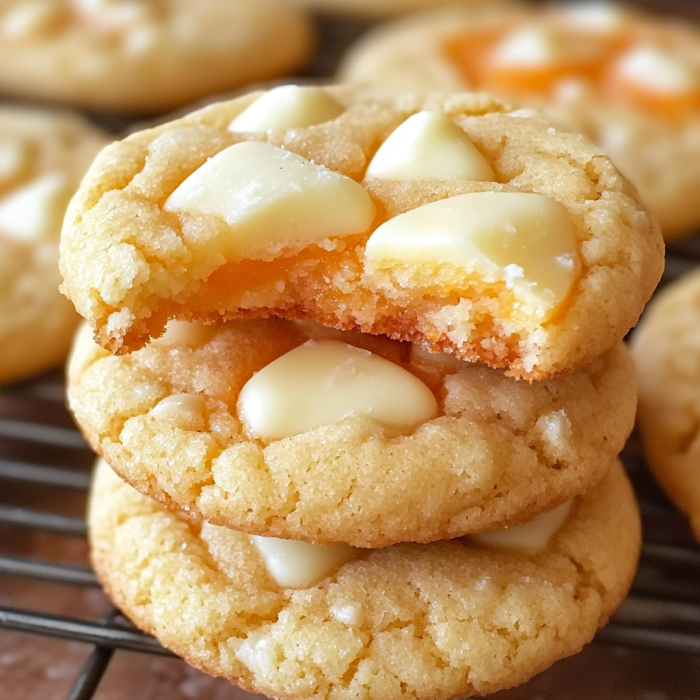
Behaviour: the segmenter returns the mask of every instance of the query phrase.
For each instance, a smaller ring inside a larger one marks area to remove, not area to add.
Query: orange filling
[[[641,110],[671,119],[685,118],[700,110],[700,89],[682,92],[665,92],[648,89],[614,75],[609,67],[635,42],[635,32],[628,29],[625,33],[598,36],[592,33],[564,30],[567,42],[573,47],[578,44],[583,50],[577,56],[574,48],[568,56],[563,56],[549,64],[500,64],[492,59],[493,51],[513,28],[474,32],[449,40],[445,46],[446,55],[460,70],[469,84],[478,88],[517,95],[530,94],[547,95],[566,80],[580,80],[597,87],[610,100],[633,106]]]

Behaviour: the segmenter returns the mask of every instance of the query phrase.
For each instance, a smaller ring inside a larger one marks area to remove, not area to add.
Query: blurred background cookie
[[[6,0],[0,7],[0,92],[8,95],[72,105],[97,112],[131,114],[163,112],[219,91],[228,90],[253,81],[274,77],[296,69],[309,55],[312,45],[311,26],[303,11],[282,0]]]
[[[524,104],[544,109],[573,129],[585,133],[606,150],[614,162],[639,190],[642,199],[659,219],[665,238],[671,239],[691,232],[700,222],[700,96],[700,28],[690,22],[657,17],[613,3],[596,2],[567,5],[529,5],[506,2],[480,4],[463,3],[444,11],[419,16],[379,28],[362,39],[346,56],[339,75],[343,80],[428,89],[479,89],[506,95]]]
[[[331,14],[367,18],[379,18],[393,15],[404,14],[426,8],[449,4],[452,0],[290,0],[301,6]],[[468,0],[475,4],[489,0]]]
[[[638,422],[649,465],[658,481],[673,501],[690,519],[696,537],[700,539],[700,393],[700,272],[695,271],[681,278],[665,289],[653,300],[633,336],[632,349],[637,369],[640,396],[639,401]]]
[[[63,218],[67,204],[96,153],[106,142],[106,136],[79,117],[65,113],[3,107],[0,111],[0,384],[20,379],[61,363],[67,353],[78,319],[70,303],[59,293],[58,244]]]

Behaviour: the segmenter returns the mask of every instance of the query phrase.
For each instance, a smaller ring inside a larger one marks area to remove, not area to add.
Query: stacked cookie
[[[93,165],[67,214],[62,245],[63,288],[92,327],[79,334],[69,369],[70,406],[89,441],[114,470],[99,468],[90,513],[94,565],[107,590],[127,615],[197,667],[273,697],[447,698],[486,693],[522,682],[557,659],[577,651],[608,618],[629,587],[639,547],[639,521],[629,486],[615,459],[633,425],[635,378],[621,339],[640,313],[662,270],[661,235],[610,162],[586,141],[482,95],[405,95],[289,86],[216,105],[108,147]]]

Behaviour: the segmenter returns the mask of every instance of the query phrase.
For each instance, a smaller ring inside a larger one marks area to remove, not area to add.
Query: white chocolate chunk
[[[346,109],[323,88],[288,85],[275,88],[267,92],[260,97],[229,124],[228,130],[232,132],[256,132],[272,130],[282,131],[315,125],[329,121],[341,115]]]
[[[327,545],[312,545],[304,542],[252,535],[251,541],[260,553],[270,574],[281,587],[301,589],[310,587],[317,583],[339,566],[355,558],[360,553],[358,549],[345,544]]]
[[[9,38],[18,39],[40,36],[53,29],[61,17],[61,10],[59,4],[54,0],[30,0],[13,5],[5,14],[0,24],[0,31]]]
[[[545,321],[567,296],[577,276],[580,266],[573,227],[566,209],[559,203],[540,194],[508,192],[485,192],[464,194],[425,205],[401,214],[378,227],[367,242],[365,256],[371,264],[383,267],[398,263],[422,265],[453,265],[487,283],[504,282],[524,306],[525,312]]]
[[[58,236],[70,193],[65,175],[58,173],[48,173],[15,190],[0,200],[0,233],[20,241],[30,242]]]
[[[265,143],[243,142],[229,147],[216,155],[188,177],[170,196],[164,205],[165,210],[221,217],[231,228],[227,252],[243,257],[279,251],[284,247],[318,242],[330,238],[362,233],[369,229],[375,216],[375,207],[365,189],[352,179],[311,162],[295,154]]]
[[[216,335],[216,326],[184,321],[170,320],[166,326],[166,330],[163,336],[154,342],[165,344],[176,347],[187,347],[187,348],[204,345]]]
[[[239,414],[248,431],[253,435],[265,439],[283,439],[352,417],[364,416],[388,426],[409,427],[429,420],[437,416],[437,403],[433,394],[423,382],[403,368],[371,352],[334,340],[310,341],[274,361],[252,377],[241,390],[239,401]]]
[[[12,179],[19,176],[23,171],[27,164],[28,160],[28,149],[24,142],[11,138],[0,138],[0,181]]]
[[[680,58],[659,48],[645,45],[634,48],[620,57],[614,69],[618,76],[625,81],[639,86],[653,92],[668,94],[685,93],[698,90],[700,86],[700,75],[694,67]]]
[[[508,34],[495,46],[490,55],[490,61],[500,66],[528,67],[553,65],[560,60],[565,50],[562,39],[547,29],[540,27],[526,27]]]
[[[464,130],[443,113],[435,111],[423,111],[411,116],[394,131],[379,148],[367,169],[366,177],[399,180],[437,179],[458,178],[481,181],[491,181],[494,176],[490,165],[478,150]]]
[[[153,416],[160,419],[166,418],[198,419],[202,417],[204,409],[204,400],[202,396],[198,394],[176,394],[167,397],[162,400],[153,408],[151,412]]]
[[[563,19],[570,28],[577,31],[586,31],[601,34],[610,34],[623,29],[629,18],[628,12],[623,8],[603,0],[599,1],[577,2],[563,9]]]
[[[555,509],[540,515],[526,523],[508,528],[504,528],[497,530],[472,536],[473,539],[482,544],[499,548],[516,549],[530,553],[534,553],[544,550],[548,545],[554,535],[558,531],[568,518],[572,505],[572,501],[568,501]]]

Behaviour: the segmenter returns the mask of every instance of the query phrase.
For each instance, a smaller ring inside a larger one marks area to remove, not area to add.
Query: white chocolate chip
[[[58,236],[69,197],[68,182],[62,173],[49,173],[32,181],[25,185],[14,190],[0,201],[0,233],[20,241],[31,242]]]
[[[367,169],[366,177],[394,180],[438,179],[457,178],[489,182],[494,176],[490,165],[474,145],[467,133],[443,113],[435,111],[423,111],[411,116],[396,129],[379,148]]]
[[[472,539],[482,544],[498,548],[515,549],[531,553],[535,553],[546,549],[553,536],[562,526],[568,518],[572,507],[572,501],[568,501],[555,509],[540,515],[528,522],[520,525],[471,536]]]
[[[122,47],[125,54],[133,56],[140,56],[152,50],[159,45],[162,40],[162,31],[158,25],[154,22],[145,22],[131,27],[125,32],[122,42]]]
[[[298,589],[307,588],[319,582],[339,566],[355,558],[360,550],[345,544],[325,545],[313,545],[304,542],[252,535],[250,540],[260,553],[269,572],[280,587]]]
[[[24,143],[16,139],[8,138],[0,138],[0,181],[13,179],[21,175],[28,162],[28,148]]]
[[[228,130],[232,132],[256,132],[272,130],[282,131],[315,125],[335,119],[345,111],[344,107],[324,89],[316,87],[302,87],[294,85],[276,87],[260,97],[229,124]]]
[[[558,449],[563,449],[566,443],[571,439],[572,431],[571,423],[565,411],[561,410],[540,416],[537,421],[537,426],[541,431],[544,439]]]
[[[334,619],[344,624],[351,626],[357,626],[362,624],[364,618],[361,606],[357,603],[350,603],[342,605],[334,605],[330,607],[330,612]]]
[[[501,66],[527,67],[552,65],[560,59],[564,49],[561,39],[553,33],[542,27],[525,27],[505,36],[502,41],[495,46],[490,55],[490,61],[494,64]]]
[[[430,420],[437,415],[437,403],[432,393],[423,382],[403,368],[371,352],[334,340],[310,341],[274,361],[252,377],[241,390],[239,401],[239,414],[248,431],[253,435],[266,439],[282,439],[351,417],[364,416],[388,426],[408,427]]]
[[[28,0],[12,6],[3,16],[0,26],[0,30],[7,38],[20,39],[35,37],[43,35],[55,28],[61,17],[61,10],[59,4],[54,0]]]
[[[267,255],[293,245],[315,243],[330,237],[346,236],[366,232],[374,221],[375,209],[371,199],[363,187],[352,179],[311,162],[295,154],[265,143],[245,142],[231,146],[217,154],[187,178],[170,196],[164,206],[164,210],[218,216],[232,228],[227,243],[227,252],[244,257]]]
[[[162,400],[153,408],[151,412],[153,416],[159,419],[180,419],[184,421],[194,420],[199,421],[202,419],[204,410],[204,397],[198,394],[177,394],[166,397]]]
[[[691,65],[677,56],[656,47],[655,46],[638,46],[621,56],[613,70],[625,81],[657,93],[670,94],[684,93],[697,90],[700,85],[700,77],[698,71]]]
[[[628,12],[623,8],[603,0],[597,1],[577,2],[565,8],[562,17],[566,25],[572,30],[594,32],[600,34],[611,34],[623,29],[629,18]]]
[[[183,321],[172,320],[167,323],[165,334],[155,342],[177,347],[189,347],[201,346],[205,344],[215,336],[217,327],[214,325],[208,325]]]
[[[424,265],[454,265],[488,283],[503,282],[525,306],[525,311],[545,321],[568,295],[580,268],[573,226],[563,205],[542,195],[510,192],[485,192],[464,194],[425,205],[401,214],[378,227],[367,242],[365,254],[371,265],[390,266],[397,263]]]

